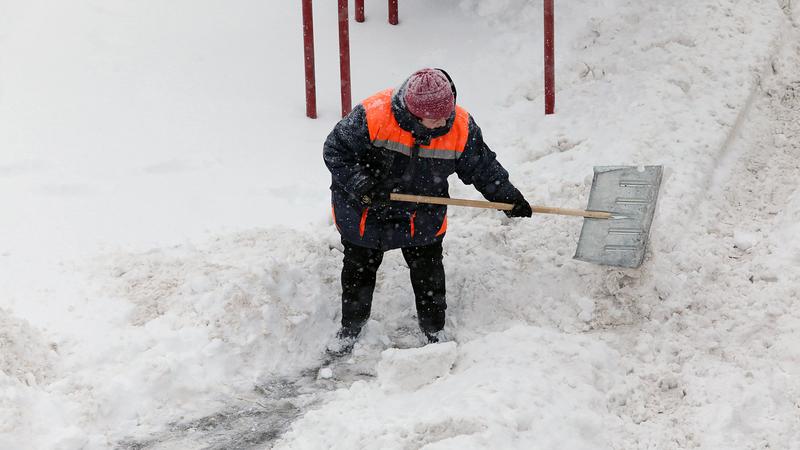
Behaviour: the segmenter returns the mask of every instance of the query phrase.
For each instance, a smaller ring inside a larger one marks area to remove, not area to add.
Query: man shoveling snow
[[[336,125],[324,144],[324,160],[332,176],[332,201],[334,222],[341,235],[344,251],[342,276],[342,319],[336,342],[328,351],[334,354],[348,354],[370,314],[376,275],[385,251],[400,248],[409,267],[415,297],[419,325],[429,342],[440,342],[445,322],[446,296],[444,267],[442,261],[442,242],[447,228],[446,205],[393,202],[389,200],[391,192],[440,197],[449,197],[447,177],[454,173],[466,184],[473,184],[487,200],[514,204],[513,209],[504,212],[510,217],[531,217],[531,206],[509,180],[507,172],[483,140],[481,130],[467,111],[456,104],[456,89],[448,74],[442,70],[426,68],[413,73],[399,88],[383,90],[366,99]]]

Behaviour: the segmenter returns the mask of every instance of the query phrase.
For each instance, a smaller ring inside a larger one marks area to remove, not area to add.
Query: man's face
[[[418,118],[422,125],[429,129],[433,129],[445,126],[447,122],[447,118],[435,119],[422,118]]]

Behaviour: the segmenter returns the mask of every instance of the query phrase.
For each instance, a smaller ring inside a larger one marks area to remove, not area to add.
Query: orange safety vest
[[[415,140],[412,133],[401,128],[392,111],[392,101],[393,89],[387,89],[368,98],[362,102],[366,112],[366,117],[371,141],[374,146],[398,152],[410,157]],[[466,148],[469,130],[469,115],[466,110],[456,105],[455,119],[451,128],[447,134],[432,139],[429,144],[419,146],[419,157],[446,159],[458,159]]]
[[[373,146],[398,152],[407,156],[411,156],[415,140],[411,132],[403,129],[397,121],[392,111],[392,105],[393,89],[390,88],[377,93],[361,102],[365,109],[368,128],[371,142]],[[444,135],[434,138],[426,145],[419,145],[419,157],[455,160],[461,156],[466,147],[469,133],[469,113],[457,104],[454,121],[449,131]],[[362,214],[359,231],[363,238],[368,209],[365,209]],[[435,236],[442,236],[447,231],[447,217],[445,216],[441,225]],[[416,211],[410,218],[410,233],[412,237],[416,234],[415,223]]]

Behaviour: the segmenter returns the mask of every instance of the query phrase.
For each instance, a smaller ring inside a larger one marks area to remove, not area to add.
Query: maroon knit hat
[[[418,71],[411,75],[407,82],[404,100],[407,109],[414,115],[421,118],[434,119],[448,118],[455,108],[454,95],[449,80],[440,70],[426,68]]]

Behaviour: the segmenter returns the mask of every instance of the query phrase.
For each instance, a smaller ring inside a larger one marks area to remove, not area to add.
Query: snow
[[[330,367],[325,367],[319,370],[319,377],[323,379],[329,379],[333,377],[333,371]]]
[[[456,366],[450,369],[456,352],[456,343],[435,344],[422,349],[386,350],[379,364],[377,383],[356,382],[347,391],[341,391],[323,407],[307,414],[276,448],[325,448],[342,449],[373,447],[390,449],[413,448],[531,448],[531,442],[542,448],[590,449],[603,447],[608,440],[607,432],[619,425],[620,419],[604,409],[606,398],[619,385],[625,383],[625,368],[621,366],[618,353],[593,339],[581,336],[566,336],[555,331],[520,325],[501,333],[493,333],[459,346]],[[410,374],[414,360],[419,374]],[[531,342],[537,345],[520,346],[520,342]]]
[[[556,3],[557,115],[543,117],[541,0],[401,1],[399,27],[385,24],[385,2],[367,2],[367,23],[351,23],[354,101],[400,81],[420,66],[444,67],[458,84],[460,103],[470,110],[515,183],[534,204],[580,208],[586,204],[593,165],[665,165],[664,177],[647,260],[640,270],[621,270],[572,261],[581,221],[554,215],[514,221],[494,211],[451,208],[445,250],[449,342],[427,346],[416,328],[408,270],[399,252],[388,252],[380,270],[371,319],[350,358],[322,368],[323,349],[337,329],[341,245],[330,221],[328,174],[321,160],[321,144],[338,117],[338,69],[334,2],[315,2],[319,120],[304,118],[299,4],[175,0],[148,5],[127,0],[0,1],[0,200],[9,212],[0,221],[0,448],[332,448],[797,448],[800,387],[800,200],[798,155],[800,138],[800,7],[795,2],[578,0]],[[453,182],[452,196],[478,198],[474,189]]]
[[[452,342],[430,345],[417,349],[407,349],[403,350],[390,348],[382,352],[381,359],[377,365],[377,376],[381,386],[385,390],[414,391],[425,385],[429,384],[438,378],[446,376],[452,367],[456,359],[456,344]]]

